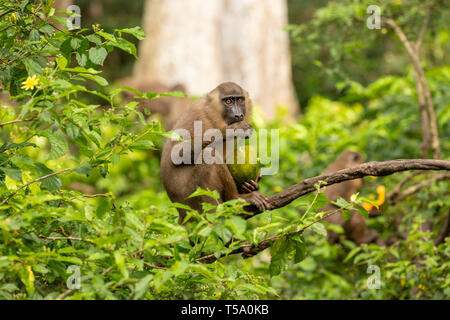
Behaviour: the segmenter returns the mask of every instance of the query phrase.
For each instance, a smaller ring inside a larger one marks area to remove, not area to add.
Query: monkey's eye
[[[243,99],[242,98],[238,98],[237,102],[239,103],[243,103]]]
[[[226,99],[225,102],[227,104],[231,104],[232,102],[232,100],[230,99]]]

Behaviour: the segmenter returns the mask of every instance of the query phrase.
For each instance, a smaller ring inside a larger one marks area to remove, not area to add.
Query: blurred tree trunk
[[[140,45],[139,59],[135,67],[134,76],[142,81],[158,81],[170,86],[180,83],[185,85],[189,93],[196,94],[206,93],[222,82],[233,81],[239,84],[247,90],[255,103],[259,105],[267,119],[273,118],[276,106],[280,105],[288,108],[291,115],[297,113],[298,105],[291,80],[291,65],[288,34],[282,29],[287,23],[287,5],[285,0],[217,0],[213,1],[193,0],[147,0],[144,11],[143,23],[147,38]]]
[[[72,0],[54,0],[53,4],[53,8],[54,6],[55,10],[60,11],[67,10],[67,8],[73,4],[74,4],[74,1]],[[58,23],[56,25],[58,29],[66,29],[67,27]],[[66,16],[63,14],[55,14],[58,16]]]
[[[73,4],[73,0],[55,0],[53,6],[56,10],[66,10],[69,6]]]

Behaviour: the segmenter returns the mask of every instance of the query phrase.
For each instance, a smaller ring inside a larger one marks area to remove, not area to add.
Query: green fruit
[[[234,152],[227,159],[227,164],[231,174],[233,177],[238,187],[241,187],[244,182],[248,182],[253,179],[255,182],[260,173],[260,163],[258,158],[257,160],[257,155],[256,148],[253,146],[246,145],[235,148]],[[233,155],[235,160],[231,162]],[[250,163],[255,162],[257,163]]]

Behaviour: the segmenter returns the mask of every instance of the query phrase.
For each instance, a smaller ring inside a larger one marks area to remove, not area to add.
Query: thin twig
[[[433,182],[450,179],[450,173],[440,173],[434,175],[428,179],[421,182],[408,188],[394,199],[389,199],[391,200],[400,201],[411,195],[415,193],[424,187],[429,185]]]
[[[4,204],[8,201],[21,190],[34,183],[59,174],[73,170],[75,169],[71,168],[66,168],[68,169],[64,169],[57,172],[54,172],[50,174],[43,176],[27,183],[18,188],[17,190],[12,193],[7,197],[0,203],[0,206]]]
[[[39,235],[39,237],[48,240],[59,240],[76,241],[82,241],[87,242],[92,244],[93,242],[92,240],[68,236],[67,237],[57,236],[53,236],[49,237],[41,235]]]
[[[219,258],[229,255],[244,253],[245,258],[249,258],[270,247],[271,243],[281,238],[286,236],[290,236],[296,234],[301,235],[302,233],[313,225],[339,212],[342,209],[340,208],[327,213],[321,217],[315,220],[301,229],[297,231],[292,231],[288,233],[274,236],[263,240],[256,245],[254,245],[247,243],[227,254],[222,254]],[[196,259],[197,262],[209,264],[219,259],[213,254],[208,254]]]
[[[430,130],[431,146],[434,158],[439,159],[441,156],[440,145],[434,109],[430,91],[424,72],[419,60],[418,54],[415,49],[417,47],[412,45],[399,25],[393,20],[389,18],[382,18],[380,22],[391,27],[397,35],[404,46],[411,60],[416,76],[416,85],[418,92],[420,106],[424,101],[422,101],[424,97],[426,109],[428,114],[428,121]]]
[[[63,293],[56,298],[56,300],[61,300],[63,299],[74,291],[74,289],[69,289]]]
[[[37,114],[35,115],[34,115],[26,119],[20,119],[20,118],[3,123],[0,123],[0,127],[1,127],[11,124],[21,122],[30,121],[34,119],[39,115]]]
[[[424,21],[420,30],[418,38],[416,41],[415,46],[415,50],[418,56],[419,54],[420,47],[423,41],[428,24],[430,19],[431,11],[431,7],[427,7],[426,15],[425,16]]]

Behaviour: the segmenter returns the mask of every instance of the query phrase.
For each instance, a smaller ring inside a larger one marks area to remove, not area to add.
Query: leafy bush
[[[11,101],[2,100],[0,110],[0,296],[5,299],[140,299],[383,298],[449,298],[449,241],[434,247],[432,241],[437,235],[437,226],[449,210],[448,185],[444,182],[435,183],[431,188],[394,206],[383,207],[384,215],[368,222],[386,238],[395,232],[394,219],[403,220],[399,228],[410,233],[408,238],[391,247],[372,245],[358,247],[348,239],[331,246],[326,239],[326,225],[315,221],[325,214],[317,212],[328,202],[323,193],[314,193],[298,199],[290,206],[264,213],[247,220],[239,216],[245,204],[238,200],[215,205],[205,204],[204,211],[215,210],[213,214],[203,215],[180,204],[172,204],[162,188],[159,177],[159,158],[162,139],[172,134],[164,131],[160,123],[144,116],[135,101],[123,105],[120,93],[126,90],[134,92],[137,98],[156,99],[160,94],[110,86],[101,67],[113,50],[121,50],[136,57],[136,47],[126,37],[144,38],[140,27],[122,29],[109,33],[96,24],[93,28],[73,31],[58,30],[65,18],[55,16],[51,1],[1,2],[0,39],[0,78],[3,90],[11,96]],[[415,157],[420,140],[417,109],[413,105],[413,84],[409,76],[382,78],[367,86],[353,84],[339,102],[319,96],[313,97],[301,121],[281,125],[276,121],[266,125],[280,129],[280,173],[262,180],[261,187],[265,193],[278,192],[304,178],[318,174],[343,150],[349,148],[365,153],[367,160],[382,160],[398,157]],[[441,132],[448,133],[448,68],[428,71],[437,105]],[[244,243],[257,244],[271,238],[270,260],[268,250],[250,259],[229,253]],[[368,199],[380,183],[391,189],[404,175],[369,180],[361,194]],[[367,263],[381,266],[382,290],[367,290]],[[177,208],[184,207],[195,221],[179,226]],[[339,204],[346,209],[355,208],[366,214],[358,204],[365,198],[357,195],[350,203],[340,200]],[[432,218],[435,223],[434,233],[423,233],[418,227],[425,218]],[[198,189],[195,193],[218,199],[217,193]],[[81,275],[81,288],[71,287],[77,275]],[[217,261],[203,264],[205,256]],[[443,150],[448,150],[448,141],[443,143]],[[181,96],[176,91],[168,95]]]

